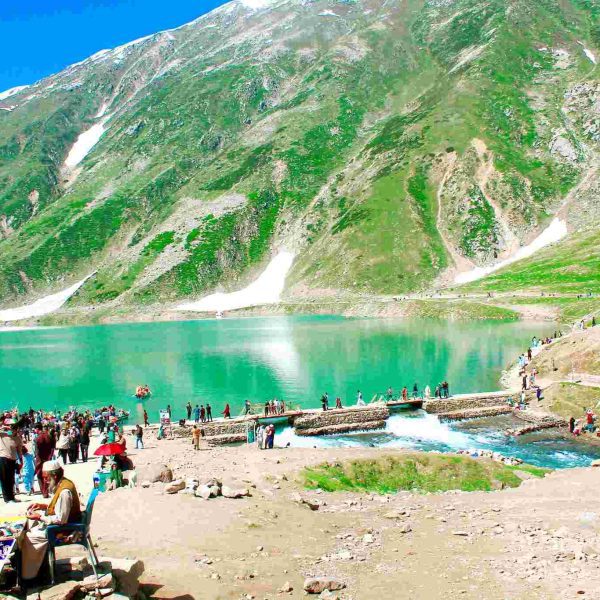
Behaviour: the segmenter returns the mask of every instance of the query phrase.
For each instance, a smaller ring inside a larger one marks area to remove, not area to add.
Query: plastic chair
[[[93,506],[99,490],[94,488],[88,500],[86,507],[82,514],[82,519],[80,523],[69,523],[62,525],[51,525],[47,527],[48,547],[48,552],[50,575],[52,584],[55,584],[55,548],[59,546],[73,545],[77,544],[85,547],[88,553],[91,565],[97,580],[98,576],[97,567],[99,563],[92,541],[90,534],[90,528]]]

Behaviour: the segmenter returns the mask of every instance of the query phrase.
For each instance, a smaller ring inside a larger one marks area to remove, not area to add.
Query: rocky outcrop
[[[514,436],[518,436],[546,429],[558,427],[567,427],[567,421],[552,414],[529,410],[514,410],[514,416],[523,421],[524,421],[530,424],[516,430],[509,430],[507,433]]]
[[[506,402],[508,398],[516,394],[508,392],[494,392],[478,394],[465,394],[452,397],[448,399],[438,399],[428,400],[425,405],[425,410],[429,413],[439,414],[442,413],[449,413],[471,409],[478,408],[498,406]]]
[[[476,418],[482,418],[494,416],[511,413],[513,409],[508,405],[498,405],[496,406],[472,408],[463,410],[443,413],[438,413],[438,418],[442,421],[451,421],[464,420]]]
[[[386,406],[376,405],[377,406],[357,407],[346,409],[315,412],[294,418],[294,426],[296,434],[306,436],[336,434],[354,431],[380,429],[385,428],[385,421],[389,416],[389,411]]]

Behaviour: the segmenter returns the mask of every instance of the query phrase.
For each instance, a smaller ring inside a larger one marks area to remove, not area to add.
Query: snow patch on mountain
[[[78,165],[93,148],[106,130],[105,125],[112,115],[108,115],[99,122],[95,124],[79,135],[76,141],[70,150],[64,164],[65,167],[71,169]]]
[[[586,48],[584,44],[580,41],[577,42],[582,46],[583,50],[584,53],[587,57],[593,64],[597,64],[597,60],[593,52]]]
[[[531,256],[543,248],[551,244],[559,241],[567,235],[567,223],[556,216],[547,228],[543,231],[529,244],[520,248],[514,255],[495,264],[487,267],[477,267],[471,270],[457,275],[454,281],[457,284],[469,283],[477,280],[515,262]]]
[[[280,251],[272,260],[260,276],[252,283],[244,289],[230,293],[215,293],[194,302],[187,303],[177,306],[175,310],[206,312],[215,312],[238,309],[247,307],[278,303],[285,286],[286,278],[294,260],[294,254],[286,251]]]
[[[28,85],[24,85],[22,86],[17,86],[4,91],[5,92],[0,92],[0,100],[3,100],[18,93],[23,90],[31,86]]]
[[[50,295],[44,297],[31,304],[11,309],[0,310],[0,322],[16,321],[24,319],[33,318],[45,315],[55,311],[63,305],[94,273],[92,273],[80,281],[69,287],[57,293]]]
[[[245,6],[252,9],[257,9],[266,7],[273,3],[272,0],[239,0],[240,3]]]

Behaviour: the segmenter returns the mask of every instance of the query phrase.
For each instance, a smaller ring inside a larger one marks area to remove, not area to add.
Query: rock
[[[292,496],[293,500],[299,504],[305,505],[309,507],[313,511],[317,511],[320,507],[320,503],[316,501],[304,498],[304,497],[297,493]]]
[[[246,496],[250,496],[250,491],[246,488],[233,488],[226,485],[223,485],[221,489],[221,493],[223,497],[230,498],[241,498]]]
[[[456,536],[459,536],[466,537],[469,535],[468,532],[464,531],[453,531],[452,534]]]
[[[92,591],[96,589],[106,588],[110,588],[114,587],[114,579],[112,573],[108,573],[103,575],[99,575],[98,580],[94,574],[84,578],[80,585],[82,591]]]
[[[74,581],[68,581],[42,591],[40,594],[40,600],[71,600],[75,598],[79,592],[80,588],[80,582]]]
[[[278,592],[283,593],[288,593],[292,591],[293,591],[293,587],[288,580],[278,589]]]
[[[181,480],[176,480],[171,483],[167,484],[164,491],[168,494],[175,494],[182,490],[186,487],[185,481]]]
[[[152,483],[150,480],[146,480],[142,481],[141,484],[140,484],[142,488],[147,488],[151,487]]]
[[[549,150],[553,156],[558,156],[568,161],[575,162],[578,156],[577,151],[569,139],[561,135],[557,135],[552,141],[549,146]]]
[[[217,497],[220,495],[221,491],[221,487],[219,486],[214,485],[209,487],[210,493],[210,497]]]
[[[591,464],[592,467],[600,467],[600,460],[593,460]]]
[[[129,597],[133,597],[137,594],[139,587],[139,579],[144,571],[144,565],[143,561],[135,559],[117,558],[102,558],[100,561],[100,566],[107,565],[106,570],[112,570],[113,577],[116,579],[120,592]]]
[[[205,486],[210,488],[215,486],[220,489],[221,489],[222,485],[221,481],[215,478],[211,478],[204,480],[200,480],[200,484],[201,486]]]
[[[173,473],[171,469],[165,465],[149,465],[138,470],[138,478],[143,481],[147,480],[153,483],[160,482],[165,483],[169,483],[173,481]]]
[[[398,530],[399,532],[404,534],[412,531],[412,528],[410,524],[406,523],[402,525],[401,525]]]
[[[372,534],[368,533],[364,535],[362,539],[363,543],[368,544],[372,544],[374,541],[374,537]]]
[[[324,590],[319,596],[319,600],[340,600],[340,596],[336,593],[328,590]]]
[[[56,564],[57,568],[69,568],[75,570],[84,570],[89,566],[89,562],[86,556],[82,556],[80,557],[76,557],[57,559]]]
[[[318,578],[309,578],[305,579],[303,589],[310,594],[319,594],[325,590],[330,591],[340,590],[346,588],[345,583],[338,579],[331,577],[320,577]]]
[[[400,519],[404,516],[406,515],[406,511],[402,510],[403,511],[391,511],[384,514],[384,518],[391,519]]]
[[[198,497],[202,498],[206,500],[210,499],[211,495],[211,488],[210,488],[206,486],[201,486],[195,490],[194,494],[197,498]]]

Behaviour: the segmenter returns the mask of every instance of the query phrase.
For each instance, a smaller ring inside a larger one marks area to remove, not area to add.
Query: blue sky
[[[222,4],[223,0],[0,0],[0,92],[14,86],[32,83],[43,77],[59,71],[71,63],[79,61],[104,48],[110,48],[143,36],[186,23]]]

